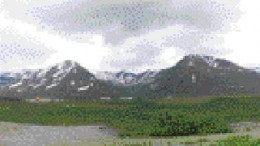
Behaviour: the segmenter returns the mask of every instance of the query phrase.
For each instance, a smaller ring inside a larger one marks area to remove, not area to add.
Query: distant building
[[[125,100],[132,100],[134,98],[132,97],[121,97],[118,99]]]
[[[100,97],[101,100],[111,100],[111,97]]]

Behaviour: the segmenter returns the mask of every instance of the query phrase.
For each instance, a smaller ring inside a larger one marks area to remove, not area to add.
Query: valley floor
[[[68,146],[72,145],[87,146],[116,146],[120,145],[125,146],[128,144],[131,144],[127,146],[130,146],[136,144],[135,146],[168,146],[191,145],[201,145],[203,142],[203,145],[211,145],[214,141],[226,138],[230,136],[247,135],[254,137],[252,138],[260,139],[260,123],[246,122],[241,123],[233,125],[233,130],[237,131],[236,133],[218,134],[209,135],[201,136],[191,136],[164,138],[126,138],[122,139],[118,137],[116,131],[105,126],[40,126],[28,124],[19,124],[7,122],[0,122],[0,146],[37,146],[41,145],[54,146]]]

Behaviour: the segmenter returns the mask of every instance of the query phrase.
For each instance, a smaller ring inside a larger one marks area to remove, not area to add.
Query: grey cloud
[[[88,32],[99,33],[103,35],[107,43],[116,44],[121,43],[129,37],[141,35],[150,31],[160,29],[167,26],[177,24],[182,24],[188,27],[193,27],[206,33],[209,33],[226,27],[225,23],[233,19],[237,11],[235,8],[229,7],[222,3],[215,0],[177,0],[155,1],[130,1],[127,3],[107,3],[95,1],[91,1],[73,0],[74,1],[69,1],[59,4],[35,7],[29,10],[28,13],[36,19],[39,23],[52,26],[58,31],[69,33],[82,32]],[[233,0],[230,1],[234,7],[238,3]]]
[[[143,1],[131,0],[110,0],[112,1],[100,0],[96,1],[92,0],[68,0],[61,2],[55,2],[55,4],[39,4],[35,1],[33,4],[29,4],[23,7],[18,13],[24,12],[27,15],[18,15],[17,12],[9,10],[9,15],[31,23],[36,23],[40,28],[42,27],[49,31],[49,27],[63,36],[72,39],[70,35],[90,33],[97,34],[101,34],[104,38],[106,45],[111,44],[112,55],[100,62],[102,67],[109,66],[113,68],[128,69],[143,68],[149,66],[162,65],[158,58],[166,48],[177,48],[183,51],[187,54],[194,53],[199,53],[213,55],[227,53],[227,49],[222,47],[223,39],[215,34],[220,33],[226,33],[230,28],[230,24],[237,21],[240,15],[240,11],[238,7],[240,0],[174,0],[147,0]],[[179,24],[185,28],[183,30],[169,34],[163,38],[160,45],[151,43],[156,41],[162,36],[156,36],[153,38],[147,38],[148,42],[145,42],[146,38],[142,37],[151,32],[161,30],[169,26],[174,26]],[[138,41],[135,46],[128,47],[124,43],[130,38],[136,38]],[[80,41],[89,41],[84,36]],[[4,1],[11,6],[11,1]],[[119,50],[123,50],[124,53],[119,54]],[[135,57],[126,57],[130,55]]]

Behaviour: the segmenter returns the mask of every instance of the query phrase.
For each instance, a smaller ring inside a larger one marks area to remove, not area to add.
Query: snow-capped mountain
[[[26,71],[21,73],[17,73],[16,79],[20,81],[10,85],[9,88],[13,88],[21,86],[26,86],[36,88],[38,88],[42,86],[47,86],[48,89],[48,86],[46,85],[53,86],[55,85],[53,84],[58,84],[71,70],[71,69],[75,67],[77,65],[73,62],[69,61],[66,61],[64,62],[51,67],[44,69],[40,69],[33,72],[34,71]]]
[[[19,80],[23,78],[29,78],[34,71],[32,70],[20,70],[22,71],[12,72],[0,72],[0,85],[2,86],[4,85],[8,85],[14,83]]]
[[[148,71],[141,73],[135,73],[119,72],[115,73],[111,72],[100,72],[95,75],[91,73],[76,62],[68,60],[50,67],[33,71],[25,71],[21,73],[13,74],[1,74],[5,77],[16,78],[7,84],[0,87],[0,97],[19,97],[23,98],[39,96],[66,98],[94,99],[104,97],[130,97],[156,97],[179,96],[205,96],[226,95],[247,94],[260,95],[260,74],[253,70],[244,68],[227,60],[215,58],[211,56],[193,55],[186,56],[175,65],[169,68],[158,71]]]
[[[244,68],[239,66],[236,64],[227,60],[213,57],[214,56],[207,56],[195,54],[191,54],[193,55],[188,55],[186,56],[175,65],[178,66],[187,66],[191,67],[193,66],[201,68],[206,68],[204,67],[209,68],[221,69],[228,70],[240,71],[245,70],[243,71],[248,70]]]
[[[254,71],[241,67],[236,64],[224,59],[215,58],[211,56],[193,55],[187,55],[174,66],[163,70],[158,73],[156,77],[154,82],[150,85],[150,89],[156,92],[157,96],[163,96],[184,95],[201,96],[224,95],[249,94],[260,94],[259,90],[260,88],[260,74]]]
[[[96,78],[103,80],[110,81],[115,85],[122,86],[129,86],[139,84],[146,84],[151,83],[154,79],[154,78],[158,72],[159,71],[153,71],[147,70],[147,71],[140,73],[131,73],[122,71],[120,72],[99,72],[96,74]]]
[[[22,96],[26,97],[43,96],[55,96],[66,98],[92,98],[105,96],[114,95],[114,92],[112,87],[106,83],[95,78],[95,76],[87,70],[79,65],[77,62],[66,60],[66,61],[44,69],[40,69],[36,71],[32,72],[27,72],[21,75],[21,76],[16,82],[6,86],[2,88],[1,95],[10,96]]]

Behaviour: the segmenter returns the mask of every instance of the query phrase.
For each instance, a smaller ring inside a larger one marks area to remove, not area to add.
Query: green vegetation
[[[132,101],[120,101],[116,100],[112,101],[75,101],[56,103],[44,103],[36,104],[21,102],[0,102],[0,117],[1,121],[9,121],[21,123],[31,123],[45,125],[77,125],[104,124],[113,127],[119,130],[120,136],[140,137],[155,136],[155,137],[166,136],[202,135],[210,133],[225,133],[230,131],[228,124],[232,122],[249,121],[260,121],[260,97],[224,97],[208,98],[204,97],[200,98],[183,98],[163,99],[149,99],[139,98]]]
[[[254,139],[251,137],[247,135],[243,136],[231,136],[223,140],[218,140],[216,145],[219,146],[259,146],[260,144],[260,139]]]

